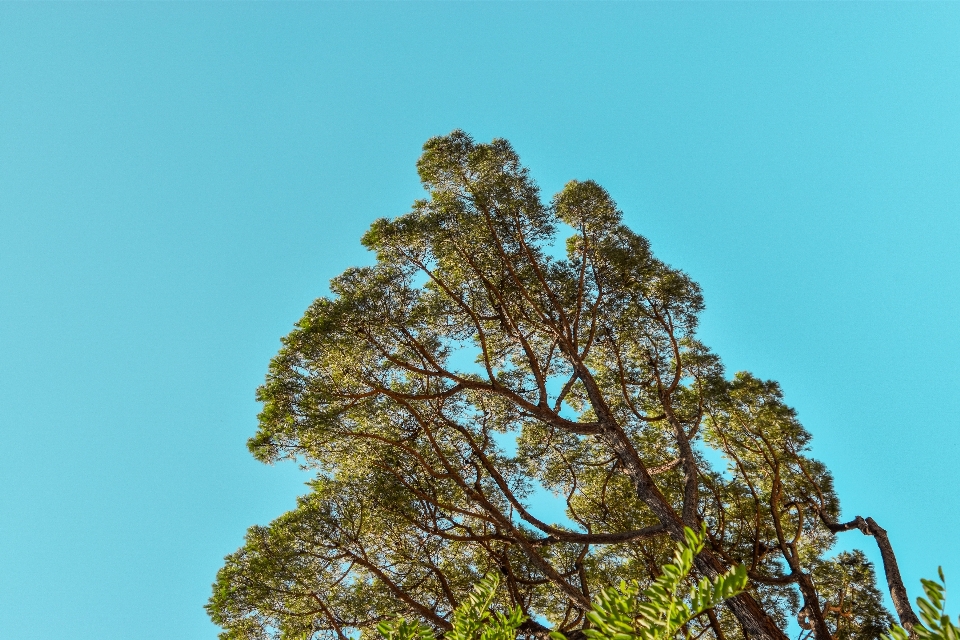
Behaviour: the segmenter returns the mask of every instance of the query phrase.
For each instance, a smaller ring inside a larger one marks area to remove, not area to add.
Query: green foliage
[[[884,637],[894,622],[890,614],[882,605],[882,596],[876,585],[875,570],[862,551],[856,550],[852,552],[841,552],[831,559],[817,562],[812,573],[814,581],[823,600],[821,606],[827,624],[835,640],[878,640]]]
[[[922,586],[926,597],[917,597],[917,601],[921,623],[915,625],[913,631],[917,640],[960,640],[960,626],[954,624],[945,611],[946,588],[942,567],[938,569],[940,583],[926,579],[921,579]],[[901,626],[897,625],[890,629],[890,640],[911,640],[911,634]]]
[[[511,608],[508,614],[490,612],[490,606],[493,600],[499,581],[496,575],[491,573],[477,584],[474,590],[462,604],[453,613],[451,630],[445,634],[445,640],[514,640],[517,631],[526,618],[518,607]]]
[[[377,625],[377,629],[386,640],[434,640],[435,638],[433,631],[430,627],[415,620],[409,621],[403,618],[398,618],[393,620],[382,622]]]
[[[712,581],[704,577],[690,588],[686,598],[680,593],[694,566],[694,558],[704,547],[705,535],[685,527],[685,543],[678,545],[672,562],[663,566],[661,575],[645,590],[637,581],[621,581],[619,588],[604,588],[597,596],[587,617],[594,627],[585,629],[584,633],[589,640],[669,640],[685,629],[689,622],[707,610],[738,594],[746,588],[747,580],[745,567],[739,566]],[[514,608],[507,614],[490,612],[490,607],[499,582],[495,574],[490,574],[478,583],[465,602],[454,610],[451,629],[444,634],[444,640],[514,640],[525,618],[519,608]],[[380,623],[377,628],[386,640],[433,640],[433,632],[429,626],[402,618]],[[564,634],[554,631],[549,634],[555,640],[568,640]]]
[[[491,573],[479,581],[467,598],[453,611],[451,628],[444,634],[444,640],[515,640],[518,630],[526,618],[518,607],[510,608],[507,614],[490,611],[499,582],[496,574]],[[415,621],[409,622],[401,617],[392,621],[380,623],[376,628],[386,640],[433,640],[434,636],[430,627]]]
[[[682,631],[689,636],[685,628],[688,623],[701,614],[743,591],[747,584],[746,568],[741,565],[714,580],[703,578],[690,589],[686,599],[680,594],[680,589],[692,570],[694,557],[703,549],[705,538],[703,533],[698,534],[689,528],[685,528],[685,542],[676,549],[673,563],[662,566],[662,573],[646,590],[636,581],[621,581],[618,588],[606,588],[600,592],[587,616],[594,627],[585,629],[584,633],[589,640],[669,640]],[[550,636],[556,640],[566,640],[565,635],[553,631]]]

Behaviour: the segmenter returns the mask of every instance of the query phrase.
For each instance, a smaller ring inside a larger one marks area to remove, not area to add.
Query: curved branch
[[[821,509],[819,513],[822,522],[830,531],[837,533],[857,528],[865,535],[874,537],[876,541],[880,551],[890,595],[900,620],[900,624],[912,634],[914,626],[920,622],[910,603],[899,569],[898,564],[886,531],[882,528],[870,517],[865,519],[858,515],[855,519],[846,523],[839,524],[829,521]]]

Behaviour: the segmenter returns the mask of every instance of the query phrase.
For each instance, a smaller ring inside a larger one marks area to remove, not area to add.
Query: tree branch
[[[854,520],[840,524],[829,521],[821,510],[819,514],[822,522],[830,530],[835,533],[851,530],[857,528],[865,535],[874,537],[876,541],[880,551],[890,595],[900,620],[900,624],[912,634],[914,626],[920,622],[910,603],[909,598],[900,573],[897,561],[886,531],[882,528],[870,517],[865,519],[858,515]]]

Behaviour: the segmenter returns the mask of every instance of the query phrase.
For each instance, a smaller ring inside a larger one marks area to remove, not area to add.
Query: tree
[[[552,627],[573,640],[583,638],[592,597],[622,580],[653,583],[685,529],[706,526],[707,544],[694,560],[696,574],[713,579],[739,563],[747,567],[750,588],[691,622],[693,631],[717,637],[783,640],[786,617],[796,615],[818,640],[838,635],[877,638],[887,618],[864,557],[825,559],[837,533],[855,528],[877,539],[899,621],[909,631],[915,622],[887,535],[870,517],[839,523],[840,507],[828,469],[808,455],[810,438],[775,384],[741,372],[727,379],[719,358],[695,338],[702,297],[697,283],[654,257],[646,240],[626,227],[610,195],[594,182],[571,182],[547,204],[506,140],[480,144],[461,131],[427,141],[417,167],[428,198],[414,202],[411,213],[375,222],[361,241],[377,255],[374,266],[349,269],[331,282],[332,295],[316,300],[284,341],[257,396],[264,406],[249,450],[263,462],[294,459],[317,473],[310,491],[293,510],[266,527],[254,527],[218,574],[208,611],[229,639],[372,636],[378,623],[404,613],[442,633],[451,629],[451,614],[485,574],[500,575],[496,606],[519,608],[525,618],[519,633],[544,639]],[[563,499],[567,521],[549,523],[530,499],[541,488]],[[865,618],[830,615],[833,607],[845,607],[842,593],[853,593],[872,613]],[[703,451],[719,450],[728,468],[713,469]]]

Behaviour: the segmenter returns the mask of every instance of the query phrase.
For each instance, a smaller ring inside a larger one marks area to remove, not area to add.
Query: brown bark
[[[787,636],[763,610],[755,599],[749,593],[745,592],[728,600],[724,603],[737,619],[747,637],[756,640],[788,640]],[[714,577],[720,574],[722,567],[716,557],[704,549],[695,560],[695,566],[702,575]]]
[[[902,626],[912,633],[914,625],[920,622],[911,606],[898,566],[897,561],[886,531],[877,524],[872,518],[868,517],[865,521],[866,527],[860,526],[860,530],[866,535],[871,535],[875,538],[881,554],[886,578],[890,592],[891,598],[897,611]]]
[[[809,574],[798,572],[798,586],[804,598],[804,609],[806,609],[813,626],[814,636],[818,640],[832,640],[833,636],[830,632],[820,607],[819,596],[815,588],[812,580]]]
[[[717,640],[727,640],[715,611],[712,609],[708,609],[707,612],[708,620]]]

